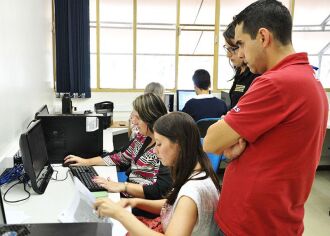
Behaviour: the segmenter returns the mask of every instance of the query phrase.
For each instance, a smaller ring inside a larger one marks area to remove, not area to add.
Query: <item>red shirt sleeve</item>
[[[284,107],[286,103],[285,104],[284,98],[279,91],[282,91],[269,79],[262,76],[256,78],[252,85],[244,96],[242,96],[237,105],[227,113],[224,119],[228,125],[249,142],[253,142],[266,132],[271,129],[283,120],[286,116]]]

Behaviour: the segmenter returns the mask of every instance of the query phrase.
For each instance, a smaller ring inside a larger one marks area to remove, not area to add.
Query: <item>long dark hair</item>
[[[227,27],[223,34],[225,40],[231,47],[235,47],[236,46],[233,42],[232,40],[234,40],[235,36],[235,25],[232,23],[230,23]],[[241,72],[241,68],[240,67],[236,67],[231,64],[229,58],[229,63],[232,68],[233,68],[235,73],[234,77],[229,80],[230,81],[235,79]],[[247,67],[246,69],[248,69]]]
[[[232,21],[227,27],[223,34],[225,40],[231,47],[235,47],[236,46],[233,42],[232,40],[234,40],[235,36],[235,26]],[[234,82],[236,78],[238,78],[241,73],[241,67],[236,67],[231,64],[229,58],[229,63],[234,70],[235,73],[233,77],[228,81],[234,80]],[[243,65],[245,66],[245,71],[249,71],[249,67],[243,61]]]
[[[185,113],[181,112],[173,112],[159,118],[154,125],[154,131],[167,138],[172,142],[178,144],[180,148],[180,152],[178,157],[174,164],[170,169],[173,180],[173,188],[166,197],[168,204],[173,205],[182,186],[191,178],[192,174],[196,175],[203,171],[207,174],[202,177],[193,179],[204,179],[211,177],[212,181],[219,191],[219,182],[217,176],[213,170],[209,159],[202,148],[198,127],[192,117]],[[196,172],[193,171],[198,162],[201,166],[201,169]]]

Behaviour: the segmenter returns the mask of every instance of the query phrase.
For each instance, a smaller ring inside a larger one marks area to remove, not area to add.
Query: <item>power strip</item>
[[[12,168],[9,168],[5,169],[5,171],[1,174],[0,179],[0,186],[4,184],[9,183],[13,181],[18,179],[24,172],[23,164],[18,164],[20,165],[16,165]]]

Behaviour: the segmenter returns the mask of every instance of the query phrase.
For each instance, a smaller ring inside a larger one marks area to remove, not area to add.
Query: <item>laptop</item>
[[[3,201],[0,188],[0,235],[9,235],[26,236],[24,235],[33,236],[59,236],[57,235],[66,236],[70,236],[74,235],[87,236],[93,235],[100,236],[112,236],[112,224],[108,223],[60,223],[26,224],[6,224],[6,220]]]

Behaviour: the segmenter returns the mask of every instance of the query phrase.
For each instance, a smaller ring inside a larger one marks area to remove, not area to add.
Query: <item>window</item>
[[[296,52],[308,52],[310,64],[319,68],[316,74],[325,88],[330,88],[330,83],[329,79],[330,71],[330,65],[329,61],[330,53],[330,24],[329,1],[325,0],[315,0],[311,1],[307,0],[300,0],[299,3],[295,5],[294,12],[293,23],[294,27],[293,31],[293,42]]]
[[[133,25],[132,27],[133,19],[133,2],[130,0],[123,0],[119,1],[113,0],[100,0],[99,3],[100,30],[99,34],[100,56],[100,88],[111,88],[118,89],[133,88]]]
[[[90,0],[90,29],[91,80],[93,91],[116,91],[142,89],[151,81],[160,82],[168,89],[193,89],[192,76],[196,69],[207,69],[211,76],[213,90],[228,89],[232,86],[232,79],[234,72],[222,47],[224,43],[222,33],[234,16],[255,0],[138,0]],[[329,4],[328,0],[302,0],[298,1],[284,0],[282,2],[293,14],[293,42],[296,52],[303,51],[308,53],[311,64],[320,68],[317,73],[324,87],[329,88],[330,84],[329,76],[330,72],[330,25]],[[219,36],[216,35],[219,28]]]
[[[206,69],[213,78],[214,51],[215,9],[215,0],[200,1],[182,0],[180,3],[180,24],[178,70],[178,89],[193,89],[192,75],[196,69]]]
[[[149,82],[158,82],[162,84],[167,88],[175,88],[175,53],[176,31],[176,0],[157,1],[149,0],[137,0],[137,30],[136,49],[137,53],[136,60],[136,88],[143,89]]]

